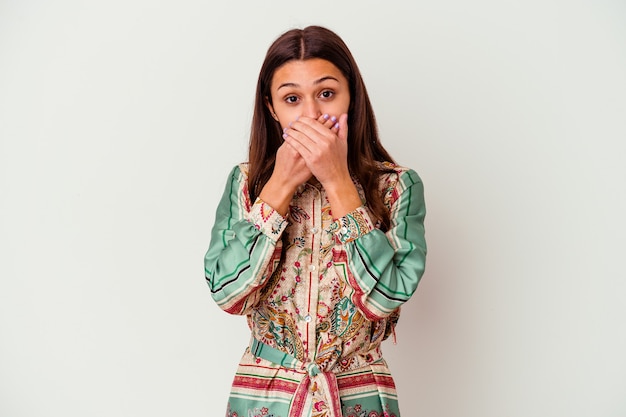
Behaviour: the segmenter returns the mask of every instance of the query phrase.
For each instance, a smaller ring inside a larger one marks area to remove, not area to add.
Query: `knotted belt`
[[[284,368],[296,370],[306,370],[307,373],[297,388],[289,409],[288,417],[299,417],[305,415],[304,411],[307,411],[313,408],[320,412],[323,406],[328,408],[328,417],[342,417],[342,413],[336,375],[330,371],[322,371],[315,362],[306,364],[293,356],[270,346],[253,338],[250,348],[251,353],[255,356],[279,365]],[[313,403],[313,393],[321,390],[323,394],[323,405],[318,402]]]

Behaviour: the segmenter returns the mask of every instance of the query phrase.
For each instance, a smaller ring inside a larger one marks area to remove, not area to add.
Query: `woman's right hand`
[[[280,214],[284,217],[288,214],[290,202],[297,187],[310,179],[312,175],[299,153],[290,145],[285,142],[278,148],[273,173],[259,194],[259,198],[269,205]]]
[[[277,151],[274,169],[270,180],[274,178],[283,184],[293,194],[298,186],[304,183],[310,179],[312,174],[301,155],[293,147],[284,141]]]

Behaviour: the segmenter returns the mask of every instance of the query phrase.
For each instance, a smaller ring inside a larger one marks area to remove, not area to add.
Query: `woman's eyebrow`
[[[279,90],[284,87],[291,87],[298,88],[299,86],[298,84],[294,83],[283,83],[276,89]]]
[[[313,82],[313,85],[317,85],[325,81],[329,80],[333,80],[339,82],[339,80],[335,77],[328,75],[329,76],[324,76]],[[277,91],[284,87],[288,87],[299,88],[300,86],[299,84],[290,82],[288,82],[280,85],[277,89]]]
[[[319,84],[327,80],[333,80],[338,82],[340,81],[336,78],[332,76],[328,75],[329,76],[325,76],[315,81],[314,84],[315,85]]]

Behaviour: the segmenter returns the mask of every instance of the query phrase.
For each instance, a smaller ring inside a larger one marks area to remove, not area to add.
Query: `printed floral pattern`
[[[308,417],[329,417],[330,408],[337,410],[344,398],[360,402],[343,408],[343,415],[350,417],[399,417],[395,386],[380,352],[380,343],[393,333],[399,314],[399,307],[411,294],[412,288],[404,286],[397,292],[394,279],[416,284],[421,274],[422,256],[425,252],[422,224],[423,190],[417,173],[386,163],[389,172],[381,177],[380,190],[391,216],[391,229],[382,234],[372,222],[360,184],[354,182],[364,205],[335,221],[326,193],[318,183],[304,183],[293,196],[287,217],[283,217],[260,199],[251,202],[247,190],[247,164],[242,164],[233,170],[221,206],[230,202],[230,217],[217,219],[210,248],[205,257],[205,271],[212,295],[220,307],[229,313],[246,315],[252,334],[252,340],[289,355],[300,364],[289,369],[280,357],[265,357],[257,351],[246,350],[233,383],[227,417],[287,417],[294,404],[306,405]],[[381,411],[380,398],[389,402]],[[301,399],[306,401],[293,401],[297,392]]]
[[[380,320],[372,322],[365,318],[351,300],[355,290],[346,279],[349,272],[345,254],[338,242],[348,242],[372,229],[366,207],[362,207],[338,221],[333,220],[330,203],[315,185],[303,184],[295,195],[289,208],[288,225],[281,238],[285,245],[283,258],[263,291],[262,301],[254,310],[249,320],[253,333],[257,339],[291,354],[301,361],[307,357],[307,324],[315,318],[315,339],[317,343],[316,363],[324,369],[334,367],[341,356],[348,356],[376,345],[389,335],[396,321]],[[381,183],[381,191],[386,190],[385,203],[392,204],[397,197],[392,195],[396,187],[397,175],[390,175],[387,182]],[[273,218],[274,212],[258,199],[254,204],[262,204],[260,212],[265,221],[271,220],[280,225],[281,218]],[[362,360],[342,362],[350,366],[364,365]],[[317,305],[311,310],[310,299],[317,299]],[[357,182],[360,197],[364,200],[364,194]]]
[[[268,407],[257,408],[250,410],[245,414],[240,414],[236,412],[231,410],[231,407],[229,403],[227,410],[226,417],[282,417],[269,412]]]
[[[385,410],[381,412],[373,411],[369,411],[363,408],[361,404],[358,404],[353,406],[348,407],[343,411],[344,417],[397,417],[395,413],[390,413],[388,405],[385,406]]]

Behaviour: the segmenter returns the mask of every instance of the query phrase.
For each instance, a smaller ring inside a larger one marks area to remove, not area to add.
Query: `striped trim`
[[[232,391],[229,398],[237,398],[250,401],[250,400],[262,403],[268,403],[268,395],[259,395],[245,394],[239,393]],[[292,398],[292,394],[287,397],[282,398],[277,396],[271,396],[271,402],[275,402],[284,404],[288,406],[291,402]]]
[[[268,378],[249,375],[236,374],[233,383],[233,388],[248,389],[259,391],[260,390],[276,392],[282,392],[290,394],[294,393],[298,386],[297,382],[288,381],[278,378],[266,377]]]

